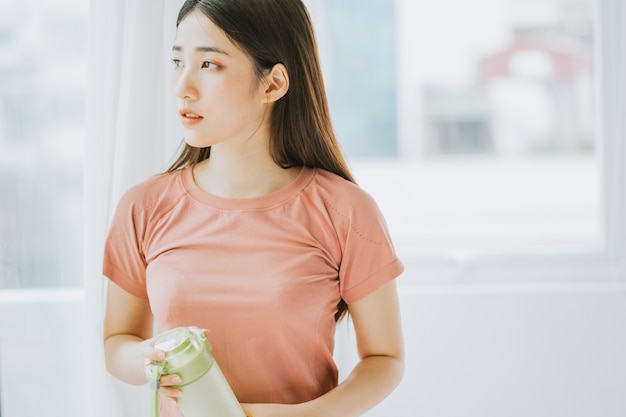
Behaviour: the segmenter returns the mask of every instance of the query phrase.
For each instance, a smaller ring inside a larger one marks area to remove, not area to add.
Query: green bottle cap
[[[155,361],[154,365],[160,367],[161,375],[173,374],[177,374],[181,377],[182,381],[178,386],[183,386],[192,382],[199,378],[210,369],[214,362],[214,359],[211,353],[212,348],[205,335],[200,329],[185,327],[179,327],[168,331],[159,336],[155,342],[154,347],[165,352],[165,359],[159,361]]]

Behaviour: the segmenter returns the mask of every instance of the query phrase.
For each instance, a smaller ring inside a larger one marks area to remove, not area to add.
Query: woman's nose
[[[174,75],[174,91],[177,98],[188,100],[193,100],[197,99],[198,95],[197,85],[193,75],[186,68]]]

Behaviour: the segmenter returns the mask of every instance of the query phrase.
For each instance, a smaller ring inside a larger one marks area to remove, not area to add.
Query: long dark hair
[[[229,38],[251,57],[256,75],[259,79],[276,64],[281,63],[286,67],[289,78],[289,91],[275,103],[271,114],[270,141],[270,152],[275,162],[283,168],[307,166],[321,168],[334,173],[349,181],[354,182],[338,143],[332,127],[314,32],[309,14],[302,0],[187,0],[180,9],[176,26],[191,12],[198,10],[224,31]],[[185,144],[177,160],[173,163],[168,172],[191,166],[210,157],[210,147],[195,148]],[[335,319],[339,320],[347,311],[347,304],[341,299]]]

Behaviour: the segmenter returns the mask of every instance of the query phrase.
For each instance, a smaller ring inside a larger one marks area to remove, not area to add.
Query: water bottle
[[[178,403],[184,417],[246,417],[240,405],[211,352],[212,348],[203,331],[194,327],[179,327],[166,332],[159,336],[154,344],[156,348],[165,352],[165,359],[153,362],[151,387],[153,391],[152,412],[153,417],[159,417],[158,398],[159,381],[162,375],[175,374],[180,375],[182,382],[175,386],[182,388],[184,392]]]

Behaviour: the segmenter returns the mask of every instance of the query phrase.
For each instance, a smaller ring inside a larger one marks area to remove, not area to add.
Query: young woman
[[[398,384],[403,374],[403,346],[395,280],[404,269],[394,250],[383,218],[372,198],[354,183],[337,144],[330,122],[311,21],[301,0],[187,0],[180,10],[173,52],[173,88],[186,143],[180,157],[166,173],[154,177],[130,189],[119,202],[105,246],[103,273],[109,279],[104,329],[107,370],[116,377],[131,384],[147,383],[150,363],[164,354],[153,347],[155,322],[157,334],[182,325],[207,329],[214,355],[248,417],[359,416],[384,399]],[[360,361],[340,385],[333,355],[335,324],[348,311],[353,322]],[[161,378],[162,417],[180,416],[175,402],[185,392],[173,387],[179,380],[177,375]]]

